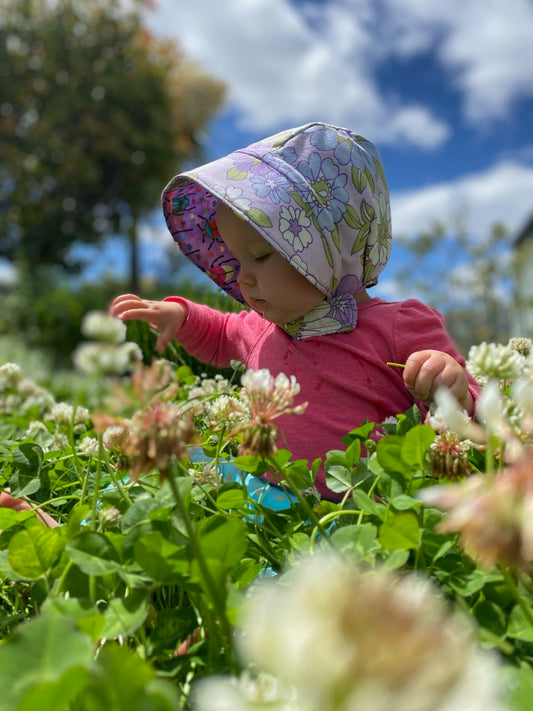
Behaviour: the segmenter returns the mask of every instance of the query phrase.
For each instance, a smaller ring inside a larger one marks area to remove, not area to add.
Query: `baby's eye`
[[[252,261],[255,262],[264,262],[270,255],[271,257],[272,252],[268,252],[263,254],[252,257]]]

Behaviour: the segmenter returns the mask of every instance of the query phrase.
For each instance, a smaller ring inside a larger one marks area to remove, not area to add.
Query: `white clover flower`
[[[56,424],[65,425],[76,425],[86,423],[90,418],[90,414],[87,408],[79,406],[75,408],[71,405],[63,402],[60,402],[53,405],[47,419],[54,421]]]
[[[5,413],[12,413],[13,411],[21,406],[22,400],[18,394],[11,393],[6,397],[0,399],[0,412]]]
[[[46,452],[47,452],[56,447],[56,436],[50,432],[44,422],[35,420],[30,422],[26,431],[26,437],[36,443]]]
[[[395,416],[388,416],[383,420],[382,424],[386,424],[397,425],[398,423],[398,418]]]
[[[93,437],[85,437],[78,443],[78,448],[81,453],[88,455],[92,457],[98,457],[100,450],[100,444],[99,440]]]
[[[533,380],[529,378],[521,378],[514,383],[511,391],[513,399],[517,406],[522,410],[523,414],[531,424],[530,425],[531,428],[533,424]]]
[[[103,445],[107,450],[111,450],[115,448],[120,448],[123,444],[128,435],[126,428],[120,425],[112,425],[105,429],[102,435],[102,441]]]
[[[296,691],[297,701],[292,708],[304,711],[449,711],[454,708],[475,711],[503,711],[496,657],[477,646],[469,620],[452,614],[429,581],[412,575],[401,578],[380,567],[364,573],[338,555],[320,554],[305,558],[283,577],[261,582],[245,603],[240,618],[241,634],[236,638],[242,658]],[[259,704],[240,707],[247,709],[270,708]]]
[[[142,360],[142,352],[137,344],[130,342],[125,342],[120,344],[102,343],[82,343],[78,345],[72,356],[76,367],[87,374],[96,375],[122,375],[132,370],[136,364]]]
[[[290,414],[303,414],[308,403],[304,403],[294,406],[293,399],[300,392],[300,387],[293,375],[289,378],[281,372],[274,378],[267,368],[258,370],[247,370],[241,379],[242,387],[240,395],[242,400],[250,408],[250,419],[239,425],[231,432],[229,436],[241,435],[239,450],[240,454],[255,454],[266,459],[273,455],[277,452],[277,441],[279,432],[276,421],[280,416]]]
[[[527,359],[516,350],[507,345],[483,342],[481,344],[471,347],[468,355],[467,368],[468,370],[476,380],[480,377],[491,378],[499,380],[512,380],[520,376],[525,370],[527,366]]]
[[[15,388],[16,388],[22,378],[22,372],[19,366],[14,363],[9,362],[0,366],[0,392]]]
[[[26,431],[28,438],[33,438],[40,434],[50,434],[46,426],[43,422],[39,421],[31,421],[28,426]]]
[[[524,337],[513,337],[509,339],[507,346],[524,356],[528,356],[532,351],[532,340],[528,338]]]
[[[82,320],[81,331],[87,338],[108,343],[119,344],[125,341],[126,337],[126,324],[119,319],[109,315],[103,311],[94,310],[87,313]]]
[[[261,674],[254,678],[245,672],[239,677],[229,677],[213,676],[201,680],[193,689],[193,708],[197,711],[251,711],[264,708],[273,711],[303,711],[297,703],[295,691],[281,684],[277,679],[267,674]]]
[[[300,392],[300,387],[294,375],[288,376],[281,372],[274,378],[268,369],[251,370],[249,369],[243,375],[241,379],[243,389],[242,396],[253,402],[267,402],[272,405],[276,405],[280,410],[286,407],[292,403],[294,396]]]
[[[208,401],[205,406],[205,414],[209,423],[216,428],[221,428],[232,427],[239,423],[250,419],[250,412],[248,407],[241,401],[228,395],[224,394],[219,396],[214,401]]]
[[[19,383],[18,388],[19,392],[23,395],[27,397],[33,397],[37,398],[41,397],[50,396],[47,390],[37,385],[33,380],[26,378],[22,378]]]
[[[220,473],[215,461],[211,459],[211,461],[199,464],[198,468],[190,467],[188,470],[189,475],[201,484],[209,484],[216,488],[220,481]]]
[[[204,377],[194,386],[190,390],[188,395],[189,399],[204,399],[215,394],[228,392],[229,387],[229,382],[222,375],[218,374],[213,378]]]
[[[66,449],[69,445],[69,441],[67,435],[60,432],[54,434],[54,442],[47,449],[48,452],[53,450],[60,451]]]

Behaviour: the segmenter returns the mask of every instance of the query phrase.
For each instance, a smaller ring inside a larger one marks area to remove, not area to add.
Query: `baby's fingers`
[[[111,303],[108,310],[110,315],[117,317],[126,310],[130,308],[134,308],[144,301],[138,296],[131,294],[124,294],[115,298]]]
[[[129,320],[136,319],[150,322],[155,319],[158,310],[153,308],[152,302],[141,300],[125,300],[118,304],[114,305],[110,310],[110,314],[122,320]]]
[[[442,383],[442,375],[446,365],[446,361],[441,352],[430,350],[414,352],[407,360],[404,372],[404,382],[406,387],[414,397],[426,403],[430,402],[438,385]]]

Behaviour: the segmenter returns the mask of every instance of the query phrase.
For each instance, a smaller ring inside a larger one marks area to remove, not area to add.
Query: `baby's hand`
[[[405,386],[414,397],[429,405],[432,401],[436,390],[442,387],[447,388],[457,400],[460,406],[472,416],[474,407],[473,399],[469,390],[469,382],[464,368],[449,354],[435,350],[423,350],[411,354],[407,360],[403,375]]]
[[[123,320],[141,320],[149,323],[158,329],[159,335],[156,344],[158,351],[162,352],[174,337],[185,321],[187,316],[187,309],[184,304],[171,301],[156,301],[146,300],[132,294],[125,294],[115,298],[109,308],[109,314]]]

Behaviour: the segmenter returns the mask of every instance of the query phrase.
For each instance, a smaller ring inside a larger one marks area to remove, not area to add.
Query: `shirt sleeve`
[[[217,367],[229,367],[231,360],[239,360],[246,365],[251,349],[262,333],[262,329],[255,322],[254,315],[246,311],[225,313],[204,305],[198,304],[178,296],[170,296],[164,300],[182,303],[187,309],[187,317],[184,324],[175,335],[176,340],[193,356],[202,362],[211,364]]]
[[[436,310],[415,299],[409,299],[403,303],[397,314],[394,331],[398,362],[404,363],[413,352],[429,349],[438,350],[448,353],[465,369],[469,382],[469,390],[475,403],[480,393],[480,386],[466,369],[466,362],[464,357],[459,353],[455,344],[446,328],[443,316]]]

